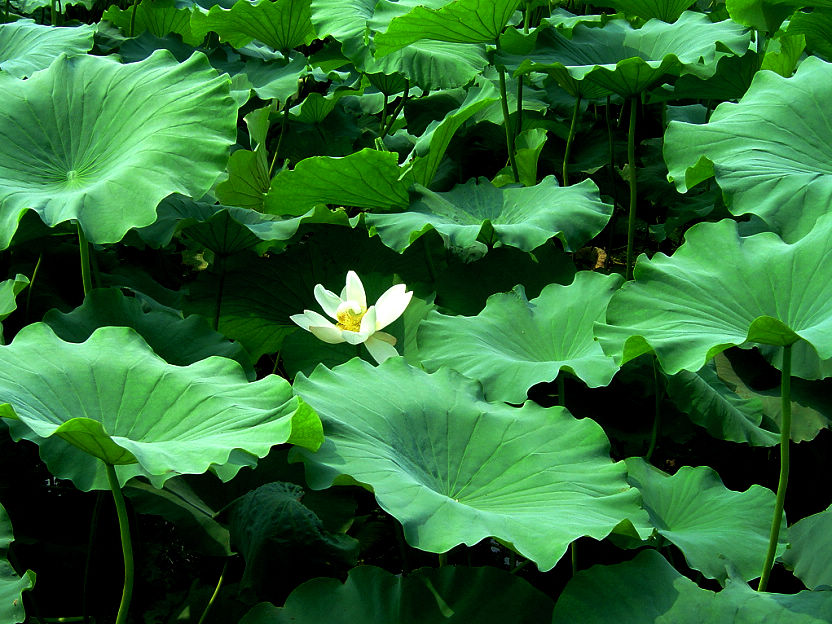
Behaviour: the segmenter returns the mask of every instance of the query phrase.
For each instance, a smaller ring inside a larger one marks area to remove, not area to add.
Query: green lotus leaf
[[[792,375],[805,379],[824,379],[832,377],[832,359],[820,359],[812,346],[804,342],[798,342],[793,345],[791,367]],[[768,346],[760,346],[759,349],[765,359],[780,371],[782,366],[782,350]]]
[[[832,506],[824,511],[806,517],[789,527],[789,548],[780,558],[808,588],[815,588],[822,585],[832,586],[832,560],[828,555],[832,546],[829,539],[832,534]]]
[[[747,581],[759,577],[768,545],[770,526],[775,504],[775,493],[761,486],[753,485],[743,493],[726,489],[718,475],[712,468],[683,466],[672,477],[650,465],[641,458],[626,459],[629,482],[641,491],[644,506],[659,534],[678,547],[684,555],[689,566],[701,572],[707,577],[723,582],[727,579],[726,559],[732,567],[732,576],[738,576]],[[777,552],[782,553],[787,547],[782,530]]]
[[[258,59],[252,59],[246,62],[245,69],[245,74],[258,96],[264,100],[277,100],[280,105],[284,105],[288,98],[295,96],[298,90],[298,80],[308,74],[307,59],[302,55],[298,54],[290,60],[287,65],[271,62],[264,62]]]
[[[291,395],[289,383],[274,375],[249,384],[240,365],[226,358],[212,357],[184,367],[170,365],[157,356],[132,328],[104,327],[95,331],[86,342],[79,344],[61,341],[46,324],[38,323],[25,327],[10,345],[0,348],[0,416],[9,420],[10,432],[15,439],[27,438],[41,445],[41,454],[51,472],[60,478],[71,478],[80,489],[105,489],[104,464],[98,461],[91,475],[89,463],[77,462],[67,471],[67,456],[58,457],[61,447],[65,454],[69,441],[76,460],[85,454],[116,466],[121,484],[135,475],[145,475],[157,488],[176,474],[201,474],[214,465],[225,465],[237,448],[248,456],[264,457],[272,446],[292,439],[316,447],[308,432],[318,417]],[[49,439],[58,443],[45,452],[42,443]]]
[[[621,12],[647,20],[655,18],[670,23],[674,22],[692,5],[696,4],[695,0],[601,0],[593,3],[599,6],[609,6]]]
[[[832,2],[827,0],[726,0],[726,8],[733,21],[754,29],[772,34],[776,32],[784,20],[797,8],[810,5],[820,7],[832,7]]]
[[[519,0],[493,0],[489,2],[478,0],[454,0],[437,9],[417,6],[408,13],[393,19],[386,31],[375,36],[376,54],[380,57],[405,47],[422,39],[430,39],[458,43],[494,43],[519,4]]]
[[[768,41],[761,69],[773,71],[784,77],[790,77],[794,72],[805,50],[805,38],[802,34],[790,35],[783,32],[779,32]]]
[[[722,101],[729,100],[738,100],[746,93],[759,69],[759,57],[755,54],[746,54],[742,56],[725,56],[719,59],[714,75],[704,80],[690,74],[683,75],[673,84],[672,99],[709,99]]]
[[[754,591],[741,581],[729,580],[724,590],[717,593],[699,588],[695,583],[679,573],[655,550],[648,549],[641,552],[631,561],[611,566],[598,565],[578,573],[568,584],[555,606],[551,624],[608,624],[612,622],[619,624],[723,624],[761,624],[824,624],[832,619],[832,593],[803,591],[790,595]]]
[[[236,360],[244,369],[249,380],[254,380],[256,375],[248,355],[239,344],[229,342],[221,335],[211,329],[205,319],[196,315],[185,318],[171,309],[160,307],[151,309],[138,299],[125,297],[119,289],[93,289],[86,296],[82,305],[69,313],[62,313],[55,309],[51,310],[44,315],[43,320],[61,340],[78,343],[86,341],[99,327],[112,326],[130,327],[136,330],[156,354],[171,365],[186,366],[214,355]]]
[[[191,30],[191,11],[184,8],[177,8],[173,0],[142,0],[135,8],[135,16],[133,7],[121,10],[117,5],[110,6],[103,14],[101,19],[106,20],[117,26],[123,32],[131,36],[147,32],[156,37],[164,37],[171,33],[176,33],[182,37],[183,42],[191,46],[199,46],[202,42],[205,36],[195,36]]]
[[[27,570],[22,577],[17,574],[8,561],[6,555],[9,546],[14,539],[12,526],[5,508],[0,503],[0,622],[11,624],[23,623],[26,619],[22,597],[22,593],[33,588],[36,576],[33,571]]]
[[[659,20],[651,20],[639,29],[634,29],[624,20],[611,20],[600,28],[579,24],[573,29],[571,39],[551,27],[537,36],[537,45],[531,53],[520,57],[509,55],[498,56],[498,62],[514,69],[514,76],[535,72],[545,72],[574,95],[600,95],[597,88],[626,97],[633,96],[670,77],[689,74],[704,78],[712,76],[716,69],[718,60],[728,54],[744,54],[749,44],[748,34],[743,28],[729,20],[713,23],[704,14],[685,12],[674,24],[668,24]],[[589,91],[585,93],[584,81],[589,81]]]
[[[596,184],[589,180],[569,187],[559,187],[553,175],[533,187],[496,188],[485,177],[456,186],[449,192],[437,193],[416,185],[416,199],[406,212],[387,214],[364,214],[363,219],[372,232],[376,233],[387,246],[401,252],[430,229],[436,229],[449,249],[462,250],[465,254],[483,255],[490,246],[508,245],[530,252],[555,236],[561,241],[565,250],[573,252],[602,230],[612,214],[612,206],[601,201]]]
[[[431,374],[407,365],[401,358],[391,358],[376,368],[356,358],[332,370],[319,366],[308,378],[299,373],[293,389],[322,416],[326,439],[317,453],[298,452],[307,467],[307,481],[314,490],[329,487],[342,474],[371,487],[380,506],[402,523],[406,540],[415,548],[442,553],[461,543],[472,545],[490,536],[502,541],[546,571],[555,565],[572,541],[583,535],[603,539],[622,523],[634,534],[633,521],[643,532],[646,528],[637,493],[625,485],[623,464],[610,460],[608,441],[599,425],[590,419],[576,420],[563,408],[542,408],[528,401],[521,409],[483,400],[479,384],[447,368]]]
[[[366,624],[496,624],[509,621],[515,624],[538,624],[549,619],[552,608],[552,600],[522,578],[492,567],[467,568],[454,566],[437,569],[423,568],[405,576],[392,574],[375,566],[360,566],[350,571],[345,584],[334,578],[318,578],[302,584],[291,593],[282,609],[266,603],[258,604],[241,620],[240,624],[352,624],[359,622]]]
[[[680,410],[688,414],[693,422],[705,428],[709,434],[718,439],[749,444],[753,446],[776,446],[779,442],[779,433],[776,424],[764,415],[763,405],[759,397],[742,397],[718,376],[714,362],[709,362],[697,372],[682,370],[668,379],[667,388],[668,396]]]
[[[0,70],[18,78],[25,78],[37,71],[47,67],[62,53],[70,56],[86,54],[93,46],[93,38],[96,28],[93,24],[74,27],[54,27],[39,25],[30,20],[20,20],[6,24],[0,24]]]
[[[745,96],[737,103],[720,103],[707,124],[697,125],[671,122],[665,135],[664,152],[670,179],[681,193],[712,176],[729,197],[729,210],[736,215],[751,213],[760,217],[786,240],[791,242],[806,234],[832,201],[832,114],[822,103],[832,96],[832,65],[811,56],[802,63],[793,77],[785,78],[769,71],[758,72]]]
[[[33,208],[49,226],[77,218],[90,242],[105,243],[118,242],[130,228],[148,225],[156,219],[156,205],[173,191],[199,198],[206,193],[226,166],[228,146],[236,139],[236,107],[230,97],[227,76],[218,76],[203,54],[197,52],[181,65],[164,49],[141,62],[124,66],[110,59],[91,56],[61,57],[48,68],[0,96],[0,219],[11,226],[0,231],[0,246],[6,247],[23,212]]]
[[[368,22],[372,17],[378,0],[349,0],[345,2],[341,0],[311,0],[311,20],[319,37],[331,36],[342,42],[359,36],[363,37]]]
[[[687,230],[684,244],[670,257],[660,253],[649,260],[644,256],[639,257],[634,273],[636,279],[624,285],[608,304],[606,324],[596,324],[596,334],[604,350],[622,364],[644,353],[654,351],[664,371],[672,375],[682,370],[697,371],[713,356],[729,347],[749,342],[786,346],[802,339],[812,345],[822,359],[832,358],[832,282],[814,278],[825,271],[826,259],[832,251],[832,215],[821,219],[811,233],[796,243],[787,244],[774,234],[767,232],[744,238],[738,235],[736,222],[728,219],[715,223],[701,223]]]
[[[315,156],[298,163],[293,170],[282,171],[275,176],[265,200],[265,211],[273,214],[290,215],[303,214],[316,205],[321,203],[387,210],[406,207],[409,203],[408,183],[400,179],[404,172],[398,165],[397,154],[367,148],[345,157]]]
[[[529,302],[521,285],[510,293],[492,295],[481,313],[474,317],[446,316],[433,311],[421,325],[418,336],[420,356],[427,370],[435,370],[441,366],[451,367],[468,377],[481,382],[487,399],[521,404],[526,398],[527,390],[536,383],[554,380],[562,369],[573,373],[591,387],[607,386],[618,369],[610,357],[605,356],[592,335],[593,322],[603,317],[608,301],[622,281],[618,275],[607,276],[583,270],[576,274],[574,282],[568,286],[552,284],[543,289],[540,295]]]
[[[242,149],[234,152],[229,159],[228,168],[228,179],[219,184],[214,191],[220,203],[230,206],[236,206],[257,211],[262,211],[271,182],[269,175],[269,165],[263,152],[259,153]]]
[[[255,3],[248,0],[239,0],[229,10],[215,4],[208,12],[196,11],[191,16],[191,27],[195,36],[204,37],[210,31],[216,32],[222,41],[228,42],[232,47],[240,48],[254,40],[264,43],[276,50],[285,52],[298,46],[311,43],[315,38],[315,31],[310,18],[310,0],[261,0]]]
[[[827,60],[832,60],[832,10],[824,10],[816,9],[811,12],[796,11],[790,18],[788,27],[786,31],[788,35],[804,35],[807,49],[822,56]]]
[[[14,278],[0,282],[0,322],[10,315],[17,307],[16,296],[30,283],[28,278],[21,274],[17,274]],[[0,323],[0,344],[3,344],[3,332],[2,323]]]

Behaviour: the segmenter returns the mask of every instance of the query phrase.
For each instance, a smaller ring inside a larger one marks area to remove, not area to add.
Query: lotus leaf
[[[667,22],[674,22],[692,5],[696,4],[695,0],[601,0],[594,3],[600,6],[609,6],[619,11],[648,20],[654,18]]]
[[[17,274],[14,279],[6,280],[0,283],[0,322],[10,315],[17,307],[16,297],[29,283],[29,279],[25,276],[21,274]],[[1,322],[0,325],[0,344],[3,344],[3,330]]]
[[[423,550],[442,553],[461,543],[472,545],[492,535],[535,562],[541,570],[551,570],[573,540],[586,535],[602,540],[621,524],[634,536],[633,522],[642,531],[647,530],[637,493],[625,485],[623,465],[609,459],[608,439],[592,419],[575,420],[564,408],[542,408],[528,401],[521,409],[484,401],[478,384],[447,368],[431,374],[407,365],[401,358],[391,358],[377,368],[357,359],[330,370],[320,366],[308,377],[297,375],[294,390],[320,414],[325,428],[325,441],[317,453],[298,452],[307,467],[307,481],[314,490],[328,487],[342,474],[371,487],[380,506],[402,523],[407,542]]]
[[[7,560],[6,555],[8,547],[13,540],[12,526],[5,508],[0,504],[0,621],[9,624],[15,624],[24,622],[26,618],[22,601],[22,592],[29,590],[34,586],[36,575],[31,570],[27,570],[22,577],[18,575]]]
[[[509,293],[492,295],[481,313],[474,317],[446,316],[433,311],[421,325],[418,339],[420,356],[428,370],[435,370],[441,366],[448,366],[482,383],[486,399],[522,403],[526,398],[527,390],[536,383],[555,380],[561,369],[572,372],[592,387],[607,386],[618,369],[611,359],[604,354],[592,335],[592,323],[603,316],[610,298],[621,283],[621,278],[583,271],[576,274],[574,282],[568,286],[552,284],[544,288],[539,296],[529,301],[522,286]]]
[[[805,339],[823,360],[832,357],[832,281],[815,279],[826,272],[827,259],[832,250],[832,215],[820,219],[811,233],[796,243],[788,244],[772,233],[762,233],[744,238],[738,235],[736,222],[728,219],[715,223],[701,223],[687,230],[684,243],[671,257],[658,253],[651,260],[641,255],[635,269],[635,281],[625,284],[608,305],[606,324],[596,324],[596,334],[604,350],[622,364],[644,353],[654,351],[663,369],[671,374],[684,370],[697,371],[710,358],[729,347],[750,342],[782,346]]]
[[[122,65],[108,58],[90,56],[60,57],[47,69],[0,95],[0,206],[4,226],[0,234],[0,247],[6,248],[23,212],[33,208],[49,226],[77,218],[90,242],[107,243],[119,241],[130,228],[148,225],[156,219],[156,206],[166,195],[177,192],[199,198],[206,193],[226,166],[228,147],[236,138],[236,108],[229,94],[228,78],[219,76],[202,53],[195,53],[181,65],[165,50],[159,50],[142,62]]]
[[[191,10],[176,7],[174,0],[142,0],[135,8],[135,16],[133,7],[122,9],[115,5],[109,7],[102,15],[102,20],[106,20],[117,26],[131,37],[146,32],[157,37],[164,37],[171,33],[176,33],[182,37],[183,42],[191,46],[197,46],[202,43],[204,36],[194,36],[191,31]]]
[[[92,47],[95,25],[84,25],[76,27],[62,27],[58,28],[39,25],[30,20],[20,20],[9,24],[0,24],[0,70],[18,78],[24,78],[39,70],[47,68],[62,52],[69,56],[86,54]]]
[[[789,567],[794,570],[795,575],[803,581],[806,586],[812,589],[822,585],[832,586],[832,560],[828,557],[830,536],[832,535],[832,506],[822,512],[806,517],[789,527],[789,548],[781,557],[782,561]]]

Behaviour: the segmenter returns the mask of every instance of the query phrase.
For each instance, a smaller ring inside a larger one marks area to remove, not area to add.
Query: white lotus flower
[[[323,341],[332,344],[345,342],[355,345],[364,343],[371,355],[379,363],[398,354],[395,348],[396,337],[379,330],[396,320],[404,311],[411,299],[413,291],[406,291],[405,284],[397,284],[388,289],[378,300],[374,306],[367,307],[365,292],[361,280],[354,271],[348,271],[346,278],[346,285],[339,296],[318,284],[314,287],[314,296],[326,314],[336,320],[335,324],[319,313],[311,310],[304,310],[303,314],[291,315],[291,320]]]

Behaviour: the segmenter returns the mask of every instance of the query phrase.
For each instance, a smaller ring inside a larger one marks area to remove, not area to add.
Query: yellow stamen
[[[354,302],[343,302],[338,308],[336,314],[337,321],[336,326],[341,329],[356,332],[360,331],[361,320],[366,312],[360,305]]]

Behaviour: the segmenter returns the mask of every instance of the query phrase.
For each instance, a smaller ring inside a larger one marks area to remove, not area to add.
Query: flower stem
[[[635,157],[635,140],[637,101],[635,96],[630,98],[630,113],[628,137],[628,179],[630,194],[629,214],[627,236],[626,265],[626,279],[633,279],[633,251],[635,229],[637,194],[636,170]]]
[[[501,99],[501,103],[504,121],[508,157],[515,183],[520,181],[515,155],[515,148],[514,135],[510,121],[510,116],[508,108],[506,85],[505,68],[499,68],[499,78]]]
[[[224,580],[224,577],[228,567],[228,559],[226,559],[215,589],[200,617],[197,624],[203,624],[211,607],[219,593]]]
[[[92,290],[92,284],[90,264],[89,245],[86,239],[80,221],[77,224],[77,229],[79,245],[81,268],[81,274],[83,287],[83,291],[85,296]]]
[[[105,463],[109,485],[113,495],[119,524],[124,562],[124,583],[121,601],[115,624],[125,624],[132,596],[134,580],[134,561],[126,505],[113,464]]]
[[[781,407],[780,470],[774,512],[769,539],[768,548],[757,590],[761,592],[766,589],[773,567],[782,519],[789,472],[789,463],[791,416],[791,407],[790,386],[792,345],[785,345],[783,349],[783,354],[781,370]]]
[[[568,172],[567,172],[569,156],[576,132],[577,120],[579,112],[581,100],[581,96],[579,94],[576,98],[571,122],[564,153],[562,168],[562,177],[564,186],[568,186]]]
[[[652,363],[655,395],[654,420],[649,447],[645,456],[645,460],[649,462],[656,447],[661,425],[661,396],[659,384],[659,379],[657,367],[657,358],[653,356]]]
[[[129,28],[129,37],[135,37],[135,28],[136,14],[137,6],[140,0],[133,0],[130,23]]]

